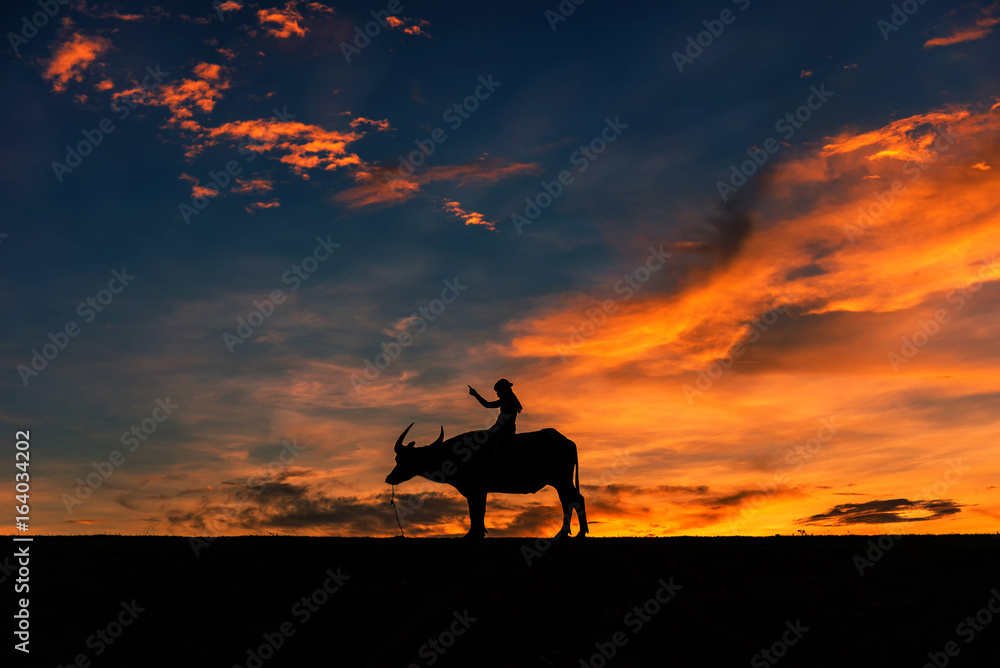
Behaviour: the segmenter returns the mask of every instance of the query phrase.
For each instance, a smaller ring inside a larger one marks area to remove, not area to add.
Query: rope
[[[394,500],[394,485],[392,485],[392,491],[390,503],[394,511],[397,523],[400,529],[400,537],[405,537],[405,533],[404,533],[399,519],[398,510],[395,505]]]

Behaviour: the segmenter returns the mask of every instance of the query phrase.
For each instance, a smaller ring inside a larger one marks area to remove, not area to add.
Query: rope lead
[[[405,537],[405,533],[404,533],[399,519],[398,510],[395,505],[394,500],[394,485],[391,485],[392,491],[391,495],[390,504],[394,511],[397,523],[400,529],[400,537]]]

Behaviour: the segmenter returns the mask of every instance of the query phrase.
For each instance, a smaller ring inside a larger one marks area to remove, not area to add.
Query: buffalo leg
[[[573,503],[573,507],[576,511],[579,525],[579,531],[576,537],[584,537],[589,531],[586,515],[586,511],[584,497],[578,491],[574,490],[577,500]]]
[[[470,516],[470,528],[465,538],[477,539],[482,538],[486,532],[484,521],[487,496],[485,492],[479,493],[470,493],[467,498]]]
[[[557,488],[557,490],[563,511],[563,524],[555,538],[567,537],[570,533],[573,508],[576,493],[571,484],[569,487],[563,487]]]

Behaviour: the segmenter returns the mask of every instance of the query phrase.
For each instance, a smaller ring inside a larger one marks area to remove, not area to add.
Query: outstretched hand
[[[477,396],[478,394],[476,390],[469,385],[469,394],[473,396]]]

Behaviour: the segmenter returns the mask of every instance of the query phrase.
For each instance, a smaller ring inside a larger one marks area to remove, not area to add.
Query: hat
[[[512,383],[506,379],[502,378],[495,383],[494,387],[494,391],[498,391],[504,387],[508,387],[506,388],[512,387]]]

